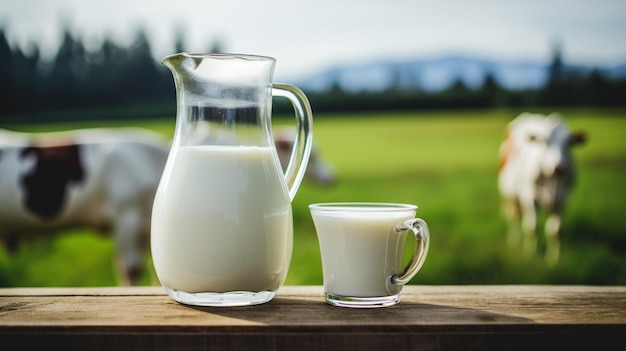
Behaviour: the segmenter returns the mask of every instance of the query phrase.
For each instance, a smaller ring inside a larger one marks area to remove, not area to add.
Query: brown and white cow
[[[136,128],[90,129],[55,133],[29,134],[0,130],[0,237],[11,252],[25,238],[73,227],[89,227],[105,232],[112,232],[115,240],[122,284],[135,284],[142,271],[143,259],[147,249],[152,202],[169,150],[169,142],[155,133]]]
[[[329,186],[330,185],[334,185],[337,181],[337,176],[335,171],[331,165],[323,158],[319,151],[315,142],[314,141],[305,173],[305,179],[319,185]],[[273,134],[274,141],[283,171],[285,171],[289,161],[294,144],[295,136],[295,132],[288,128],[277,128]]]
[[[575,181],[576,171],[574,159],[571,153],[571,147],[584,143],[586,137],[584,132],[571,132],[560,115],[554,113],[547,116],[539,114],[523,113],[507,125],[506,137],[500,148],[500,166],[498,178],[499,191],[502,197],[503,213],[509,224],[508,240],[512,244],[518,243],[522,238],[526,252],[535,252],[537,244],[536,237],[539,215],[545,212],[546,218],[544,231],[546,236],[546,259],[551,263],[557,262],[559,253],[559,232],[561,228],[562,218],[569,193]]]

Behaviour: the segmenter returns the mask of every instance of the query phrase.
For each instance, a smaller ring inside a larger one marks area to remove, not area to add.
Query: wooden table
[[[625,349],[623,338],[626,334],[626,286],[489,286],[405,286],[400,305],[377,309],[353,309],[330,306],[323,301],[321,286],[287,286],[280,289],[275,299],[266,304],[246,307],[199,308],[182,305],[171,300],[160,287],[64,288],[0,288],[0,345],[16,345],[15,349],[39,348],[69,350],[279,350],[458,350],[464,349],[531,350],[586,350]]]

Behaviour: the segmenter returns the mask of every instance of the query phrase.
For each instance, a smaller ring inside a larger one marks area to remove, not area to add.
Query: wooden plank
[[[216,308],[184,306],[171,300],[160,287],[106,288],[0,288],[0,338],[28,346],[36,342],[85,349],[226,349],[294,349],[307,350],[360,349],[481,349],[485,348],[530,349],[601,347],[610,338],[626,332],[626,287],[556,286],[406,286],[399,305],[380,309],[352,309],[336,307],[324,303],[322,287],[317,286],[288,286],[280,289],[276,298],[267,304],[245,307]]]
[[[455,324],[496,323],[513,324],[536,323],[587,324],[626,323],[626,287],[540,286],[407,286],[403,292],[401,304],[389,308],[365,310],[334,307],[323,303],[322,287],[298,286],[281,288],[276,298],[269,303],[257,306],[224,308],[210,307],[192,307],[179,304],[169,298],[160,287],[114,288],[18,288],[0,289],[0,326],[10,323],[20,324],[125,325],[192,325],[255,324],[268,325],[348,323],[366,324],[373,323],[398,324]],[[299,313],[288,313],[295,308]]]

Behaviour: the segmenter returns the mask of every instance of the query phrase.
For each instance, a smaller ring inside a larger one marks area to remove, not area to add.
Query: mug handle
[[[419,218],[415,218],[406,221],[396,227],[396,231],[400,232],[408,230],[412,231],[415,237],[415,246],[413,254],[410,261],[404,269],[402,273],[391,276],[391,283],[398,285],[405,285],[417,274],[424,262],[429,248],[429,232],[428,227],[425,221]]]
[[[312,111],[308,100],[305,94],[298,88],[294,86],[285,84],[272,84],[272,96],[285,98],[290,101],[295,111],[296,123],[296,127],[297,131],[288,165],[285,172],[285,179],[287,187],[289,191],[290,200],[292,202],[303,179],[310,156],[312,145]]]

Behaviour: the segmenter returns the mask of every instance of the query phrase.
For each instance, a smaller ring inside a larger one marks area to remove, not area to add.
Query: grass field
[[[314,125],[314,138],[321,153],[335,168],[340,179],[335,186],[325,187],[304,181],[294,201],[294,254],[286,284],[322,284],[321,266],[317,240],[307,205],[316,202],[345,201],[376,201],[413,203],[419,206],[418,215],[428,222],[432,240],[428,257],[421,271],[413,280],[412,284],[626,284],[626,186],[626,110],[577,108],[562,111],[572,129],[585,129],[589,136],[588,143],[573,152],[579,167],[579,178],[567,208],[562,236],[560,261],[554,266],[546,265],[541,254],[524,255],[520,248],[506,245],[505,224],[500,215],[496,180],[497,152],[506,123],[517,115],[518,111],[410,112],[329,115],[317,116]],[[10,257],[4,252],[0,252],[0,286],[87,286],[114,285],[116,281],[111,261],[113,247],[110,239],[85,230],[75,230],[63,235],[22,245],[16,256]],[[159,120],[131,124],[144,126],[172,136],[174,119]],[[71,128],[77,125],[13,126],[21,130],[36,131]],[[274,124],[289,124],[290,119],[277,118]],[[143,284],[159,284],[147,275]],[[117,122],[107,122],[97,126],[123,125]]]

